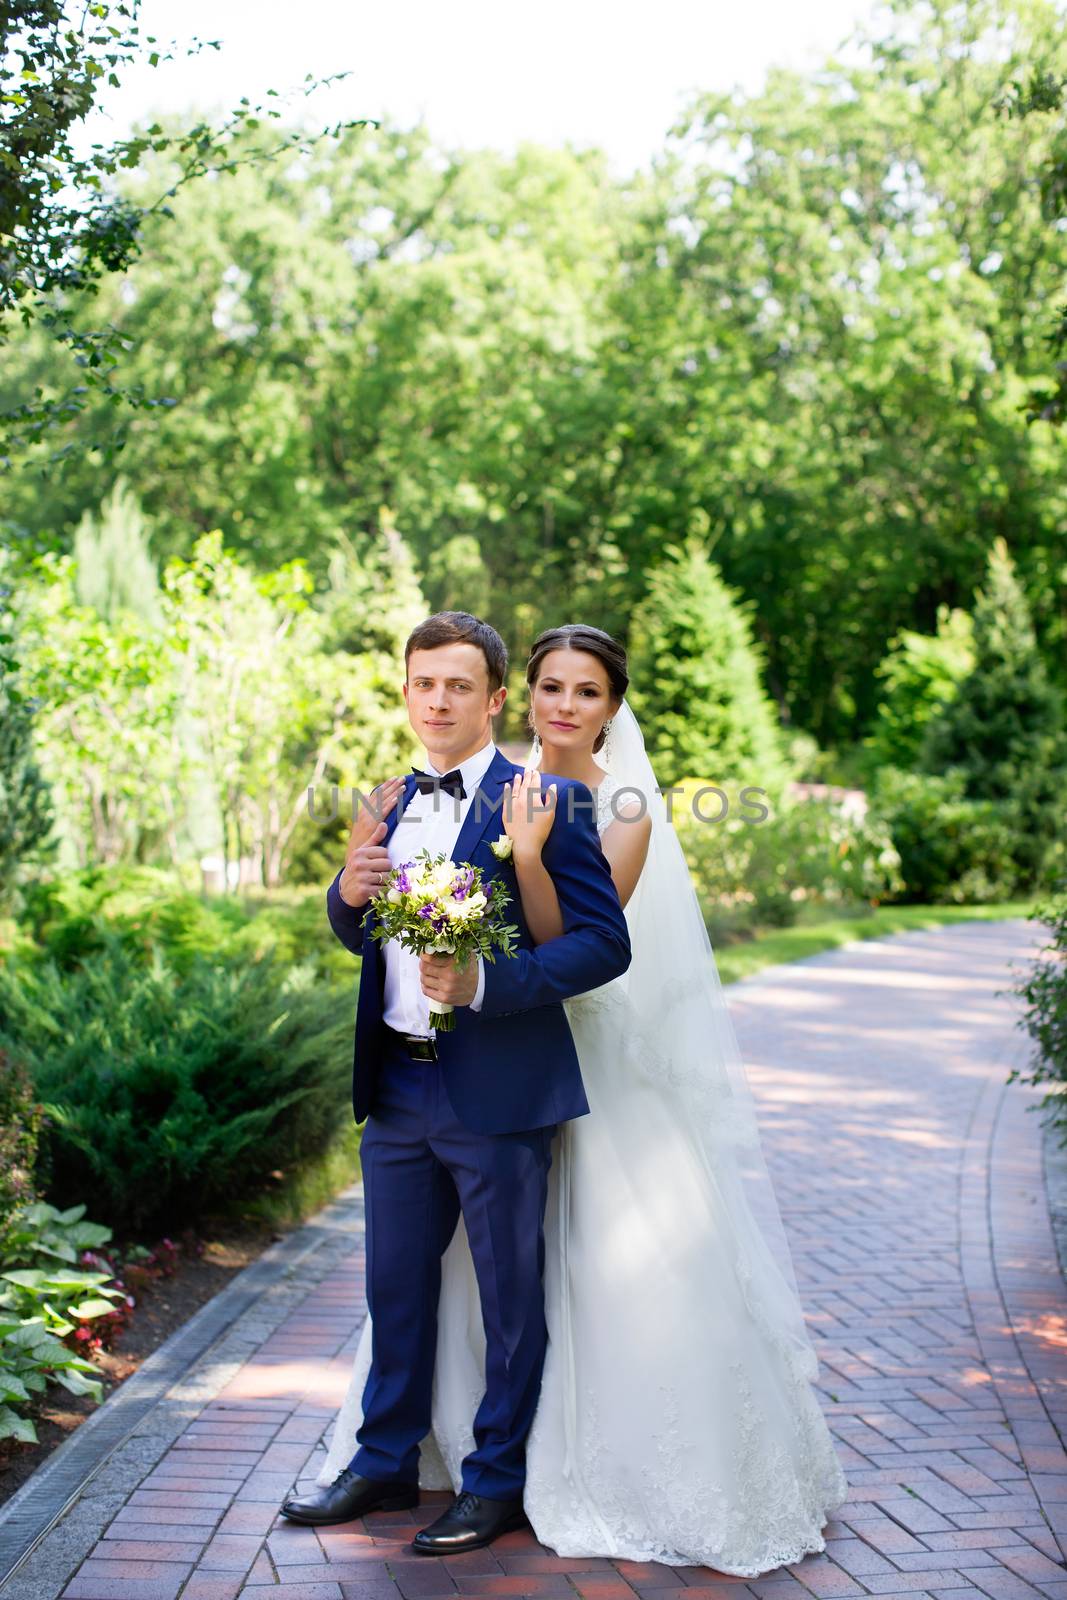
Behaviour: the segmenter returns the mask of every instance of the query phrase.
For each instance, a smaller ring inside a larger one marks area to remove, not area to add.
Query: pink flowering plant
[[[505,886],[498,879],[484,885],[480,869],[467,863],[457,863],[442,854],[433,857],[424,848],[415,860],[405,862],[392,870],[371,903],[377,919],[371,935],[381,940],[396,939],[402,947],[415,953],[454,953],[462,970],[477,955],[494,962],[496,949],[512,956],[519,928],[505,921],[505,909],[511,898]],[[454,1006],[443,1002],[430,1012],[430,1025],[443,1032],[455,1029]]]

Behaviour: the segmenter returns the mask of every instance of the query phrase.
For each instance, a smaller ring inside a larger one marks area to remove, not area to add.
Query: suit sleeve
[[[363,924],[370,901],[358,907],[351,906],[342,899],[339,890],[339,882],[344,869],[342,867],[328,889],[326,900],[328,917],[333,931],[342,944],[354,954],[362,954],[364,938]]]
[[[543,853],[544,864],[554,881],[565,932],[532,950],[520,950],[509,956],[499,954],[484,966],[485,982],[480,1015],[486,1018],[514,1013],[557,1002],[606,983],[626,970],[632,960],[627,925],[595,824],[593,798],[586,784],[560,782],[556,816]]]

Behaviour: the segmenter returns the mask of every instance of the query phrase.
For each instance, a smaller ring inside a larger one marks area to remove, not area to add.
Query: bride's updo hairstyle
[[[527,664],[526,679],[531,692],[536,685],[544,659],[550,652],[560,649],[580,650],[595,656],[604,668],[608,679],[610,693],[617,709],[625,695],[629,682],[626,651],[611,635],[595,627],[582,624],[565,624],[543,631],[534,641]],[[606,735],[602,729],[592,747],[594,753],[603,745]],[[531,714],[528,718],[528,727],[534,732]]]

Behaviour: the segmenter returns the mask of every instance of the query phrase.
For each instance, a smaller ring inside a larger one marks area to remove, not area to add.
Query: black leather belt
[[[383,1024],[386,1033],[397,1048],[414,1060],[433,1062],[439,1060],[436,1044],[433,1038],[401,1032]]]

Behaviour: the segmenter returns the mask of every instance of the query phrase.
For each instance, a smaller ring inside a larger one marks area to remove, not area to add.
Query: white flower
[[[496,840],[490,842],[490,848],[498,860],[506,860],[512,856],[513,841],[507,834],[503,834]]]

